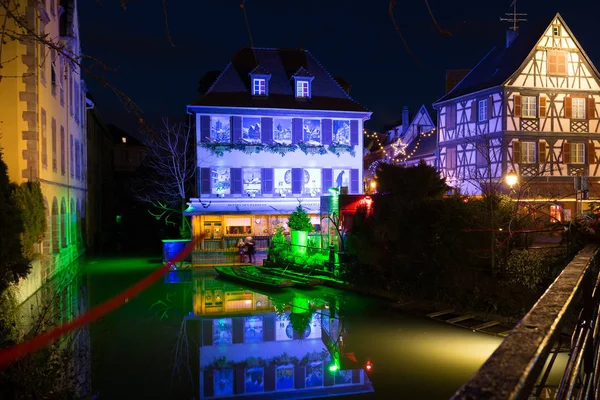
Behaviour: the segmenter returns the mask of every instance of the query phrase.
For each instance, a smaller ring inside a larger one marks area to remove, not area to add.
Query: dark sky
[[[399,120],[404,105],[415,111],[423,103],[432,111],[431,104],[444,93],[445,71],[449,69],[472,68],[503,36],[507,24],[499,21],[499,17],[510,10],[510,0],[428,0],[441,29],[451,32],[451,37],[440,36],[430,17],[424,0],[398,0],[393,14],[411,49],[420,62],[419,67],[402,44],[389,17],[387,0],[247,0],[246,7],[255,47],[292,48],[303,46],[311,51],[332,75],[341,76],[352,84],[351,96],[373,112],[367,128],[380,130],[385,124]],[[168,20],[175,48],[170,45],[165,34],[165,22],[160,0],[130,0],[126,11],[122,11],[117,0],[80,0],[79,4],[80,32],[83,52],[100,60],[117,71],[110,73],[110,82],[131,97],[143,110],[147,120],[156,122],[161,116],[180,117],[184,115],[186,105],[200,96],[197,91],[199,79],[208,71],[223,69],[237,49],[250,43],[239,0],[168,0]],[[520,0],[518,12],[529,13],[527,26],[545,22],[557,11],[561,13],[578,38],[597,32],[597,17],[600,13],[600,1]],[[84,76],[104,119],[131,131],[136,128],[135,120],[129,115],[111,92]],[[590,56],[600,66],[593,54],[600,54],[600,44],[592,40],[580,40]]]

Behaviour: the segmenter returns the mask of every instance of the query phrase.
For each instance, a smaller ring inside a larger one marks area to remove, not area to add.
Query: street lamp
[[[512,189],[514,185],[518,183],[518,176],[514,173],[510,173],[505,176],[505,180],[506,182],[509,186]]]
[[[377,182],[374,180],[373,179],[370,183],[370,188],[373,193],[375,192],[377,186]]]

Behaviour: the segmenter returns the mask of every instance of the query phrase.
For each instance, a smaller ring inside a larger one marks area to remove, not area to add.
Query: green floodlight
[[[339,189],[339,188],[332,187],[327,190],[334,195],[338,195],[340,190]]]
[[[339,368],[335,363],[333,366],[332,364],[329,368],[329,371],[334,372],[338,370]]]

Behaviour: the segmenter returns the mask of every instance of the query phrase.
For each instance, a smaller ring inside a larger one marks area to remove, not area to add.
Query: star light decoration
[[[408,147],[408,143],[403,143],[399,137],[394,143],[392,143],[388,149],[382,144],[379,138],[379,134],[376,132],[369,133],[366,129],[363,133],[369,138],[375,140],[383,154],[384,158],[387,158],[395,163],[403,163],[407,161],[415,154],[419,147],[421,139],[435,134],[437,128],[435,128],[425,133],[421,133],[418,137],[416,145],[409,154],[406,154],[406,148]],[[399,154],[405,157],[398,157]],[[376,168],[376,164],[373,168]]]

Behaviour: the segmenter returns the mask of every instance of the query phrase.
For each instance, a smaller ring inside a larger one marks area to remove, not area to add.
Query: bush
[[[314,228],[308,215],[304,210],[301,205],[298,205],[296,210],[289,216],[287,224],[291,230],[311,232],[315,229]]]
[[[280,226],[275,227],[275,233],[272,238],[269,246],[267,252],[269,259],[275,263],[281,263],[287,261],[291,254],[291,246],[285,237],[284,233],[284,228]]]
[[[503,265],[503,269],[506,275],[502,280],[505,284],[510,286],[519,285],[532,290],[540,290],[545,279],[549,277],[552,264],[552,260],[548,258],[545,254],[539,251],[517,250],[513,250],[508,258]]]
[[[15,187],[13,194],[14,200],[19,207],[24,211],[22,215],[24,227],[24,231],[21,237],[23,248],[23,254],[28,261],[34,259],[34,250],[33,245],[42,241],[47,228],[46,212],[41,187],[39,182],[27,182]]]

